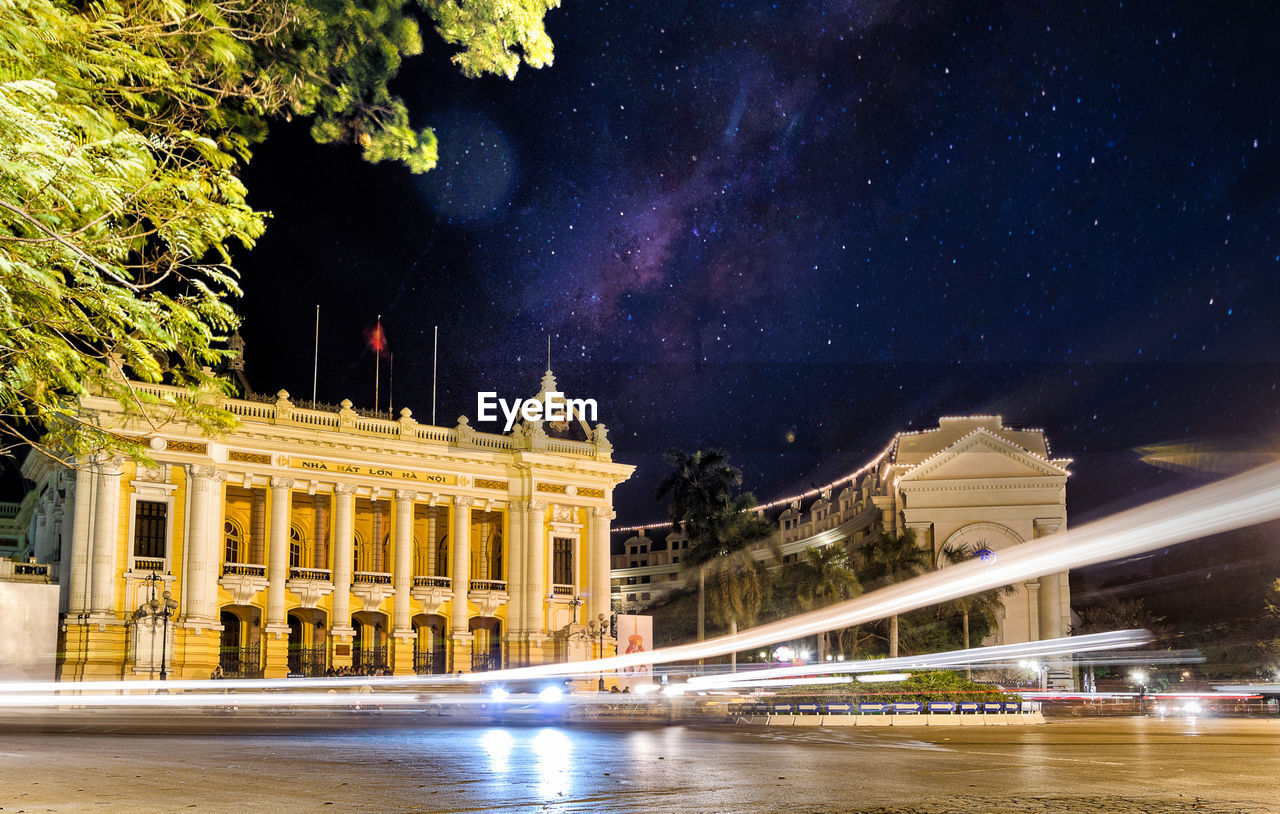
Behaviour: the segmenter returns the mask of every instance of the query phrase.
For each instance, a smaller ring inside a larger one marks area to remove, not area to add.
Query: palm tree
[[[820,548],[810,547],[805,549],[803,556],[789,571],[796,593],[796,599],[802,609],[809,610],[858,596],[863,589],[855,574],[847,565],[848,556],[844,545],[831,545]],[[828,632],[822,632],[818,638],[818,657],[819,663],[825,659],[828,642]]]
[[[664,459],[674,470],[659,483],[656,493],[658,502],[670,497],[668,515],[674,531],[683,531],[689,540],[689,549],[683,560],[685,572],[696,571],[698,578],[698,610],[697,629],[699,642],[705,638],[705,564],[722,553],[722,546],[715,532],[716,524],[725,522],[726,508],[733,505],[733,489],[742,483],[742,472],[729,464],[727,453],[720,449],[712,448],[688,453],[675,449],[668,450]]]
[[[914,529],[909,529],[896,537],[884,531],[866,541],[858,548],[858,558],[864,581],[879,587],[907,580],[924,572],[927,566],[926,553],[918,546]],[[895,614],[890,617],[888,642],[890,659],[898,657],[899,617]]]
[[[998,614],[1003,605],[1003,597],[1013,595],[1017,591],[1011,586],[1004,586],[975,594],[954,599],[943,606],[961,615],[963,632],[963,649],[970,650],[970,618],[975,615],[983,618],[993,625],[998,624]],[[953,545],[942,548],[942,555],[948,564],[957,564],[978,556],[981,549],[973,545]],[[972,678],[971,668],[966,664],[966,677]]]

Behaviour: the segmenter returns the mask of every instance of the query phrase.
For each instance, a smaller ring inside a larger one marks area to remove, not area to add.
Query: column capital
[[[596,518],[601,518],[612,519],[617,515],[611,507],[598,507],[592,507],[591,512],[592,516]]]
[[[225,473],[220,472],[215,466],[204,464],[188,464],[186,467],[188,474],[193,478],[214,481],[220,481],[225,480]]]
[[[348,496],[354,494],[357,488],[354,484],[344,483],[337,483],[334,488],[335,495],[343,495]]]
[[[472,506],[477,502],[475,498],[467,496],[454,496],[453,501],[454,505],[460,508],[464,508]]]
[[[534,511],[545,511],[548,506],[548,502],[544,500],[530,500],[528,508]]]
[[[401,489],[397,489],[394,494],[397,501],[411,502],[417,499],[418,494],[415,490]]]
[[[508,502],[508,509],[514,511],[525,511],[529,510],[531,501],[527,499],[510,499]]]
[[[295,482],[292,478],[281,476],[271,476],[270,481],[269,479],[270,487],[274,490],[283,490],[292,489]]]
[[[1041,587],[1041,585],[1038,578],[1027,582],[1023,584],[1030,593],[1038,593]]]

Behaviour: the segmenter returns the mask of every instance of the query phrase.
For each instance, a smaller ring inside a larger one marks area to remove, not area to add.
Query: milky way
[[[1122,5],[911,3],[568,4],[547,18],[556,46],[555,66],[504,80],[465,81],[451,72],[442,46],[408,62],[397,84],[421,123],[438,127],[442,166],[425,178],[362,164],[352,149],[310,145],[302,127],[280,128],[259,151],[247,178],[256,204],[276,213],[261,247],[243,258],[249,377],[260,390],[310,393],[312,309],[322,307],[320,399],[372,403],[373,360],[360,336],[380,312],[396,365],[395,401],[429,413],[431,326],[441,330],[441,424],[474,412],[476,389],[523,395],[535,390],[551,333],[553,367],[566,391],[599,399],[620,460],[641,464],[637,478],[617,494],[621,523],[661,517],[651,495],[665,447],[723,444],[764,500],[858,467],[900,429],[930,425],[940,415],[981,411],[1047,429],[1056,453],[1077,458],[1072,510],[1165,475],[1136,463],[1135,446],[1184,438],[1249,433],[1275,438],[1280,401],[1280,276],[1279,13],[1273,3]]]

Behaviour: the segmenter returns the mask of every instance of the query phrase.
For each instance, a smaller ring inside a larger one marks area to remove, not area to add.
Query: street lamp
[[[178,603],[172,599],[170,591],[164,590],[161,597],[157,597],[156,588],[161,579],[157,571],[153,571],[146,581],[150,584],[150,599],[136,610],[134,616],[136,621],[148,617],[154,620],[158,618],[163,620],[163,628],[160,673],[160,680],[167,680],[166,654],[167,646],[167,634],[169,620],[178,607]]]
[[[604,659],[603,640],[608,631],[608,625],[605,615],[601,612],[596,620],[589,620],[589,629],[592,636],[597,639],[599,650],[599,658]],[[605,692],[605,683],[603,677],[603,669],[601,668],[598,681],[598,692]]]
[[[1147,673],[1141,670],[1135,670],[1130,673],[1130,679],[1140,687],[1140,698],[1145,697],[1146,688],[1148,677]]]
[[[584,604],[584,602],[581,595],[575,595],[569,603],[573,608],[573,624],[578,624],[578,608]]]

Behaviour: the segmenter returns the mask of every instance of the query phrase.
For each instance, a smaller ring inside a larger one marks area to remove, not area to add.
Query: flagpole
[[[375,330],[375,399],[374,414],[377,415],[379,404],[380,366],[380,362],[381,348],[379,347],[381,334],[380,313],[377,317],[377,324]]]
[[[316,306],[315,325],[315,349],[313,367],[313,382],[312,405],[314,408],[317,398],[317,389],[316,385],[318,373],[318,351],[319,323],[320,307],[318,303]]]
[[[389,352],[389,399],[388,404],[389,418],[394,419],[393,411],[394,379],[394,354]]]
[[[435,426],[436,418],[436,401],[438,346],[438,325],[434,327],[433,352],[432,400],[432,425]]]

